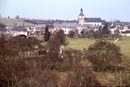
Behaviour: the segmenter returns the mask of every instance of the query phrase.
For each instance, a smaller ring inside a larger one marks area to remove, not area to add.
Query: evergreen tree
[[[46,25],[44,37],[44,41],[48,41],[50,37],[50,33],[48,29],[48,25]]]

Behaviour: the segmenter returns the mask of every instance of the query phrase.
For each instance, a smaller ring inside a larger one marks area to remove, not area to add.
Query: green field
[[[85,47],[87,49],[89,46],[95,42],[95,40],[93,39],[79,38],[69,38],[68,40],[69,44],[68,42],[68,47],[71,48],[79,50],[83,50]],[[126,56],[130,57],[130,37],[122,37],[122,39],[116,42],[114,41],[110,41],[112,42],[119,46],[120,46],[121,50],[122,53]]]

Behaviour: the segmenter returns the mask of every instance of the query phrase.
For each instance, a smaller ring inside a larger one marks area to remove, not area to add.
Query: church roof
[[[82,13],[80,13],[79,16],[84,16],[84,14]]]
[[[52,24],[48,24],[48,28],[54,28],[54,25]]]
[[[104,22],[100,19],[102,18],[85,18],[85,21],[88,22]]]
[[[78,26],[77,22],[72,22],[74,23],[60,23],[56,24],[58,23],[54,24],[55,29],[56,28],[76,28]]]

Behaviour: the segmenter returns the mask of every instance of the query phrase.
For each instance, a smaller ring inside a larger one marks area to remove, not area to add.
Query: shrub
[[[62,85],[62,87],[102,87],[100,83],[97,81],[92,69],[87,68],[82,66],[83,65],[79,65],[76,69],[75,67],[75,71],[74,69],[72,73],[68,73],[68,74]]]
[[[39,46],[40,45],[40,41],[35,38],[29,37],[31,38],[27,38],[27,37],[23,35],[18,35],[20,36],[13,37],[9,39],[9,44],[13,44],[15,48],[15,50],[16,48],[18,53],[22,53],[22,55],[20,56],[24,57],[26,52],[30,53],[28,52],[31,51],[35,49],[35,46]]]
[[[45,68],[47,69],[36,68],[32,68],[32,71],[31,69],[30,74],[31,76],[19,82],[17,86],[15,87],[58,87],[58,74],[57,76],[56,71],[50,71],[52,70]]]
[[[58,78],[59,78],[56,71],[53,71],[47,67],[39,67],[38,65],[34,67],[35,66],[30,66],[30,64],[29,64],[24,60],[26,59],[21,59],[11,60],[7,59],[9,60],[0,61],[0,87],[58,87]]]
[[[54,36],[58,39],[58,42],[62,45],[67,45],[65,35],[63,30],[58,30],[55,34]]]
[[[58,61],[59,63],[59,54],[61,45],[66,45],[66,41],[63,30],[58,30],[60,31],[55,32],[55,34],[51,35],[51,36],[47,44],[47,50],[48,50],[47,55],[48,63],[50,64],[48,64],[51,68],[52,66],[52,70],[56,65]]]
[[[8,36],[2,35],[0,37],[0,57],[4,58],[4,59],[8,57],[14,57],[18,55],[18,50],[16,48],[15,44],[10,42],[8,38],[6,37]]]
[[[122,54],[120,52],[120,48],[113,43],[102,40],[98,41],[89,47],[88,50],[85,50],[85,57],[93,64],[94,64],[95,67],[98,67],[103,66],[101,67],[108,66],[116,66],[122,62]]]
[[[29,76],[29,72],[28,74],[29,69],[30,69],[24,61],[20,60],[15,60],[10,59],[6,60],[3,61],[2,59],[0,62],[0,66],[1,64],[0,69],[0,87],[13,87],[20,81],[24,79]]]
[[[78,50],[70,49],[66,50],[63,50],[63,52],[60,56],[60,57],[58,58],[62,60],[58,63],[57,68],[59,71],[65,71],[63,72],[67,71],[71,71],[80,64],[80,60],[82,59],[82,52]]]

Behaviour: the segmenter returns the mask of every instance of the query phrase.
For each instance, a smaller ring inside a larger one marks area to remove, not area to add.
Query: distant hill
[[[23,26],[21,25],[30,26],[34,26],[34,24],[30,23],[24,21],[24,19],[20,19],[8,18],[0,18],[0,23],[2,23],[9,27],[16,26]]]

